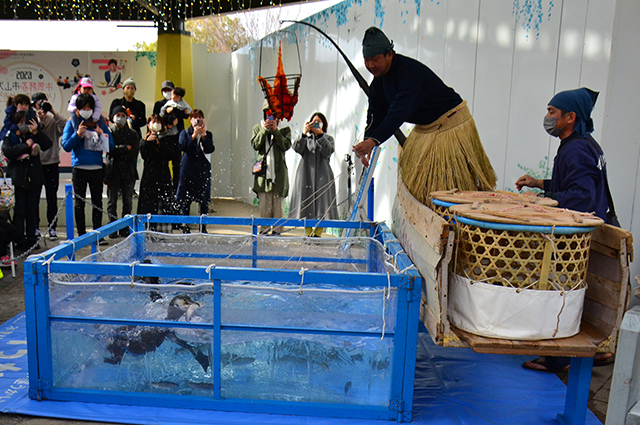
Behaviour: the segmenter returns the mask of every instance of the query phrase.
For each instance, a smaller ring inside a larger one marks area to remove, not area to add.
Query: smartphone
[[[319,129],[320,127],[320,123],[316,121],[317,122],[313,122],[313,128]]]
[[[204,125],[203,119],[196,119],[196,126],[203,126],[203,123]]]
[[[273,115],[268,114],[267,117],[268,120],[273,120]]]

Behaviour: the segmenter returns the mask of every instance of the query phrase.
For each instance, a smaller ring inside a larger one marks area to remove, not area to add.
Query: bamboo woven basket
[[[454,326],[469,332],[488,337],[522,340],[533,340],[569,337],[579,332],[586,287],[586,279],[592,230],[604,222],[592,215],[556,208],[530,204],[474,204],[453,205],[449,208],[454,217],[458,242],[449,283],[449,319]]]
[[[450,208],[457,218],[458,244],[454,271],[458,274],[476,280],[497,285],[540,290],[570,290],[583,287],[585,283],[592,230],[604,222],[593,215],[566,210],[526,204],[519,205],[487,204],[480,205],[456,205]]]

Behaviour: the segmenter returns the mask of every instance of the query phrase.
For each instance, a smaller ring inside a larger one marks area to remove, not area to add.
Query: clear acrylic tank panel
[[[177,407],[238,411],[386,419],[402,421],[410,420],[420,288],[420,278],[387,228],[374,223],[376,238],[286,238],[197,234],[175,235],[147,231],[139,216],[119,221],[134,228],[135,233],[111,248],[71,262],[75,248],[95,242],[96,236],[82,237],[29,260],[24,276],[27,290],[28,342],[39,349],[29,351],[32,398],[149,405],[171,404]]]

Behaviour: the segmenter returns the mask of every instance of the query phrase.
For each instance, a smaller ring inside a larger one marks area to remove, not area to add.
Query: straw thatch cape
[[[495,188],[497,177],[483,147],[473,119],[464,100],[460,105],[450,110],[433,123],[426,125],[416,125],[409,135],[399,155],[399,173],[412,195],[425,205],[430,205],[429,194],[434,191],[456,189],[468,191],[491,190]]]

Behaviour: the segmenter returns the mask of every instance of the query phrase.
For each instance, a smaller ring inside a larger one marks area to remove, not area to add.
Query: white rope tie
[[[51,263],[53,260],[55,256],[55,254],[52,254],[47,260],[43,262],[44,263],[42,264],[47,266],[47,275],[49,276],[51,273],[50,269],[51,267]],[[55,286],[54,285],[53,281],[50,282],[51,286]]]
[[[206,269],[206,271],[209,277],[209,280],[213,280],[211,274],[211,270],[216,267],[216,265],[215,263],[211,263]]]
[[[73,240],[67,240],[60,243],[65,244],[72,244],[72,251],[71,255],[70,255],[66,257],[70,259],[75,254],[76,249],[75,244],[75,243]]]
[[[388,283],[388,287],[383,291],[382,308],[382,321],[383,323],[381,339],[382,341],[384,338],[386,327],[386,319],[385,315],[386,305],[386,300],[388,300],[390,296],[391,288],[390,275],[387,271]]]
[[[552,335],[552,338],[556,336],[559,331],[560,321],[560,317],[564,309],[566,301],[566,292],[562,291],[560,295],[564,298],[563,299],[562,305],[558,313],[557,318],[557,322],[556,327]]]
[[[303,293],[302,289],[304,281],[304,274],[308,269],[301,267],[299,274],[300,276],[301,274],[301,281],[300,286],[298,292],[299,295],[302,295]]]
[[[131,288],[134,288],[135,270],[135,266],[140,263],[139,261],[135,261],[131,263],[130,266],[132,268],[131,279]]]
[[[149,212],[147,215],[146,230],[149,231],[150,227],[150,220],[152,216],[151,212],[150,214]]]
[[[417,269],[414,264],[410,264],[409,266],[404,269],[400,270],[399,273],[399,274],[403,274],[407,271],[411,269],[417,271]],[[397,267],[397,262],[396,265]]]
[[[100,248],[99,245],[100,247],[99,241],[100,243],[99,237],[99,233],[97,230],[93,229],[92,229],[87,232],[89,233],[94,233],[96,236],[96,248],[98,252],[101,252]]]

